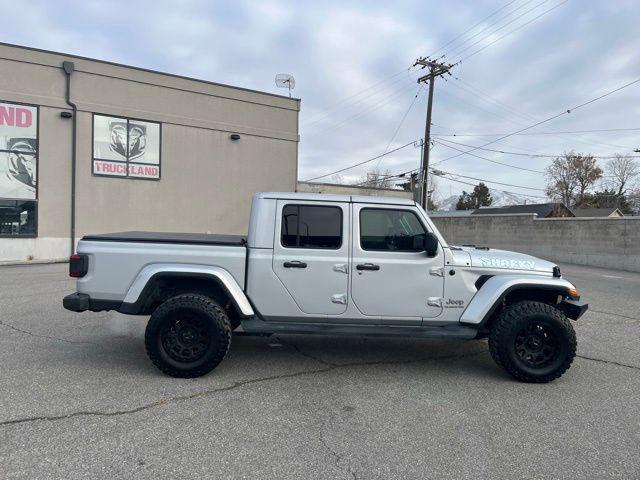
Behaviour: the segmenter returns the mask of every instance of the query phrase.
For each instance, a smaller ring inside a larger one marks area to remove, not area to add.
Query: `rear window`
[[[339,249],[342,243],[342,209],[338,207],[328,206],[300,205],[293,205],[289,204],[283,208],[281,234],[281,242],[284,247],[291,248],[326,249]]]

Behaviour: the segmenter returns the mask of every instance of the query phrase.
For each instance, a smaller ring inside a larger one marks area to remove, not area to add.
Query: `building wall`
[[[384,196],[388,196],[406,198],[412,198],[412,192],[394,189],[376,188],[371,188],[349,185],[308,182],[298,182],[297,187],[297,192],[318,193],[352,195],[363,195]]]
[[[640,217],[568,218],[559,218],[537,219],[532,213],[518,215],[476,215],[464,217],[432,217],[433,221],[450,244],[474,244],[526,253],[553,261],[595,266],[630,271],[640,272]]]
[[[69,255],[72,119],[60,118],[60,112],[71,110],[65,101],[65,76],[61,66],[64,60],[75,62],[71,83],[71,99],[78,105],[77,150],[76,236],[122,230],[137,230],[242,233],[247,231],[251,197],[256,191],[293,191],[296,187],[297,173],[299,100],[72,56],[0,44],[0,100],[39,105],[38,220],[38,235],[36,239],[0,238],[0,261],[65,258]],[[159,181],[92,176],[92,146],[93,113],[161,122],[161,177]],[[236,141],[229,140],[230,133],[239,133],[242,137]]]

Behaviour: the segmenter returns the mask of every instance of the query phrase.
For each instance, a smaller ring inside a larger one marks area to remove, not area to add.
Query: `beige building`
[[[4,44],[0,44],[0,159],[0,261],[67,258],[71,249],[71,239],[90,233],[133,230],[246,233],[252,193],[259,191],[295,191],[297,175],[299,100],[291,98],[85,58]]]

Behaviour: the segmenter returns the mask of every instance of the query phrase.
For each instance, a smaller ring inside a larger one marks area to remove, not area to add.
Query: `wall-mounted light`
[[[231,134],[229,138],[233,141],[236,141],[240,139],[241,138],[240,134],[234,133],[232,134]]]
[[[60,116],[65,119],[72,118],[72,113],[67,111],[64,111],[60,113]]]

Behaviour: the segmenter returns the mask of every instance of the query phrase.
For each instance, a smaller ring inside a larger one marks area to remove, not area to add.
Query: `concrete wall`
[[[251,197],[256,191],[295,191],[297,178],[299,100],[276,95],[202,81],[73,56],[0,44],[0,100],[39,105],[38,234],[36,239],[0,238],[0,261],[65,258],[69,255],[72,119],[60,118],[60,112],[71,110],[65,102],[65,76],[61,67],[64,60],[74,61],[75,70],[72,76],[71,97],[78,107],[77,155],[76,236],[122,230],[138,230],[243,233],[247,231]],[[161,122],[161,179],[157,181],[92,176],[92,113]],[[230,141],[230,133],[240,133],[240,141]]]
[[[519,215],[476,215],[464,217],[433,217],[432,219],[450,244],[476,244],[525,253],[554,261],[640,272],[640,217],[604,218],[561,218],[539,219],[533,214]]]
[[[360,195],[383,196],[388,196],[406,198],[412,198],[412,192],[395,189],[377,188],[370,188],[358,186],[338,184],[307,182],[298,182],[297,187],[298,192],[351,195]]]

